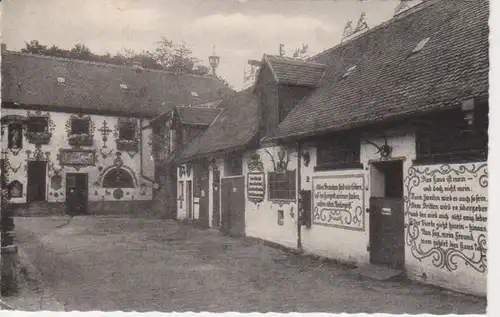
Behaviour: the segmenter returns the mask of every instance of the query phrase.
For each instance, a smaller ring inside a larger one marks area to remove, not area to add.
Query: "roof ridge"
[[[336,45],[330,48],[326,49],[319,53],[307,59],[312,61],[346,45],[350,44],[356,40],[381,29],[382,28],[388,26],[396,21],[401,20],[407,18],[412,15],[437,3],[444,0],[423,0],[422,2],[407,10],[395,15],[390,19],[375,26],[362,33]]]
[[[325,64],[314,61],[308,61],[300,60],[288,57],[279,56],[266,54],[267,57],[275,58],[283,61],[297,64],[307,64],[305,65],[321,68],[323,68],[327,66]]]
[[[180,106],[176,106],[176,108],[190,108],[203,109],[207,109],[220,110],[220,108],[215,108],[205,107],[194,105],[193,106],[179,105]]]
[[[136,71],[136,68],[130,66],[114,64],[102,62],[82,60],[78,59],[61,57],[45,55],[12,51],[8,50],[4,52],[11,55],[17,55],[38,58],[45,59],[49,59],[59,61],[68,62],[72,62],[84,64],[88,64],[98,66],[103,66],[117,68],[127,69]],[[182,73],[178,74],[172,71],[165,70],[159,69],[146,68],[142,68],[141,71],[156,72],[174,75],[177,76],[186,76],[206,79],[217,80],[217,78],[211,75],[198,75],[194,74]]]

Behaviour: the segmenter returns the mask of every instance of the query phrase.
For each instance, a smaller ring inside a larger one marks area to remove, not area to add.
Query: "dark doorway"
[[[220,230],[225,234],[228,234],[232,236],[245,236],[245,179],[242,175],[241,177],[235,177],[223,178],[221,181],[221,226]]]
[[[192,185],[192,181],[188,180],[187,182],[186,180],[186,208],[187,218],[189,219],[193,219],[193,214],[192,210],[193,206]]]
[[[213,172],[213,182],[212,186],[213,190],[213,206],[212,223],[212,227],[217,228],[221,227],[220,226],[220,171],[217,170]]]
[[[404,213],[403,166],[403,161],[390,161],[382,162],[372,163],[371,170],[371,183],[372,191],[370,201],[370,260],[372,264],[388,266],[397,269],[404,269]]]
[[[209,173],[208,162],[205,161],[197,163],[194,167],[194,171],[195,193],[195,197],[199,197],[199,223],[201,227],[208,228],[209,226]]]
[[[66,198],[67,210],[70,215],[83,215],[88,214],[87,208],[88,202],[88,175],[85,173],[67,173],[66,176]]]
[[[29,161],[28,163],[27,200],[28,202],[39,201],[44,201],[46,198],[46,181],[47,163],[42,161]]]

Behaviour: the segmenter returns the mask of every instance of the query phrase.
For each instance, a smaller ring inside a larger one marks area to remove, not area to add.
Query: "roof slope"
[[[281,84],[304,86],[315,86],[318,84],[324,73],[325,65],[312,62],[307,62],[289,58],[270,55],[265,55],[264,59],[270,66],[276,77],[277,82]]]
[[[210,125],[221,111],[221,109],[215,108],[211,108],[191,106],[180,106],[176,108],[176,109],[179,116],[180,120],[183,124],[198,125]]]
[[[461,1],[441,1],[421,4],[421,9],[409,15],[395,18],[349,41],[313,57],[314,61],[328,65],[318,89],[293,109],[269,139],[303,136],[396,118],[420,112],[442,109],[458,105],[463,98],[473,97],[482,97],[488,95],[488,35],[489,4],[487,0]],[[419,42],[427,37],[431,37],[422,50],[412,55],[410,54]],[[347,78],[341,78],[351,66],[357,66]]]
[[[2,99],[9,102],[15,102],[20,104],[65,107],[93,110],[123,111],[149,116],[154,116],[172,109],[178,105],[194,103],[191,92],[195,92],[198,96],[195,101],[205,101],[218,99],[234,92],[214,77],[189,75],[178,75],[170,72],[146,69],[139,71],[130,67],[44,56],[12,52],[6,52],[2,57]],[[58,83],[57,77],[63,77],[66,83]],[[121,84],[125,84],[129,89],[120,88]]]
[[[253,94],[250,87],[225,100],[218,106],[223,109],[221,113],[211,125],[207,129],[203,135],[191,142],[181,155],[181,159],[188,159],[225,150],[233,149],[247,144],[258,131],[258,105],[256,97]]]

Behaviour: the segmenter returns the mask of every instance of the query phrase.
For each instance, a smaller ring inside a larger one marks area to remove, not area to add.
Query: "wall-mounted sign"
[[[313,217],[313,224],[341,228],[349,230],[364,231],[365,227],[364,200],[364,176],[361,174],[345,175],[331,176],[313,177],[312,181]]]
[[[262,172],[249,172],[247,175],[247,194],[248,200],[254,203],[259,203],[264,200],[265,192],[265,174]]]
[[[80,166],[84,166],[95,165],[95,161],[96,159],[94,150],[80,149],[60,149],[60,165]]]

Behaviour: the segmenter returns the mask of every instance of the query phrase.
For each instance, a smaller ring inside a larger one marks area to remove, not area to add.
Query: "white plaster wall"
[[[302,244],[305,251],[331,258],[337,259],[342,261],[358,263],[360,264],[369,263],[370,257],[368,249],[369,243],[369,217],[365,210],[369,207],[369,202],[371,190],[370,183],[370,160],[379,160],[379,155],[374,153],[378,150],[373,145],[361,142],[360,160],[363,165],[364,169],[358,169],[323,171],[313,171],[316,164],[316,148],[314,144],[304,144],[304,151],[309,152],[311,159],[308,167],[305,167],[303,159],[302,164],[301,188],[305,190],[312,190],[312,183],[313,177],[337,177],[362,174],[364,177],[364,206],[363,210],[364,226],[364,230],[358,231],[342,228],[324,226],[312,223],[311,228],[302,226]],[[412,132],[402,131],[388,131],[388,144],[393,147],[392,156],[396,158],[400,157],[405,159],[405,168],[414,156],[414,141]],[[383,138],[375,138],[368,136],[364,136],[369,140],[377,144],[384,144]]]
[[[267,172],[272,171],[273,167],[270,157],[263,148],[257,151],[264,166],[264,170],[266,183],[266,188],[264,200],[260,203],[256,204],[245,198],[245,228],[247,236],[259,238],[293,248],[297,248],[297,201],[287,202],[281,205],[278,202],[270,201],[268,194],[268,181]],[[248,163],[253,152],[245,152],[243,159],[243,172],[245,176],[245,193],[247,190],[247,183]],[[297,150],[292,148],[290,161],[287,169],[292,170],[297,168]],[[278,210],[284,210],[284,222],[282,226],[278,224]],[[273,155],[275,160],[277,160],[277,147],[268,147],[267,150]]]
[[[54,170],[59,170],[61,167],[57,158],[60,149],[70,149],[65,128],[66,121],[70,118],[71,114],[55,112],[48,112],[52,121],[55,125],[50,143],[40,147],[43,153],[50,152],[46,183],[46,197],[49,202],[65,202],[65,173],[88,173],[89,195],[89,201],[117,201],[112,195],[114,188],[102,188],[100,173],[112,165],[116,155],[116,143],[112,132],[108,136],[107,149],[102,148],[103,144],[101,133],[98,130],[106,119],[108,128],[113,130],[118,121],[118,117],[90,115],[91,119],[95,123],[94,142],[92,147],[81,147],[96,150],[96,165],[83,167],[78,170],[69,166],[64,166],[60,173],[63,179],[62,188],[56,191],[50,188],[50,177],[55,174]],[[35,145],[30,143],[23,135],[23,148],[16,156],[8,150],[8,129],[5,125],[5,133],[2,139],[2,149],[13,168],[21,167],[15,171],[9,169],[9,182],[17,180],[24,184],[22,198],[12,198],[11,203],[26,203],[27,169],[27,150],[35,151]],[[137,182],[135,188],[129,188],[123,189],[125,196],[118,200],[152,200],[152,183],[142,178],[140,172],[140,153],[136,152],[132,157],[126,152],[122,152],[123,166],[131,171]],[[153,164],[145,162],[150,160],[151,146],[148,142],[142,144],[143,150],[143,173],[152,177],[154,173]],[[2,116],[17,114],[23,116],[27,115],[28,110],[2,108]],[[113,148],[112,153],[105,158],[100,152],[101,149],[106,152]],[[146,130],[143,139],[148,137],[150,131]],[[147,124],[147,120],[143,120],[143,125]]]

